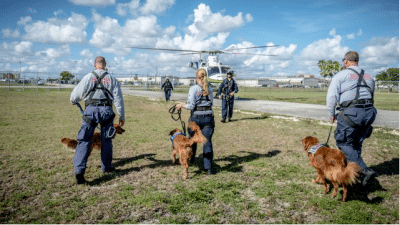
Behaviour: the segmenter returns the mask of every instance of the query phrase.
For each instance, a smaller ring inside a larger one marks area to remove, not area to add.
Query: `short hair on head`
[[[95,59],[95,63],[100,63],[104,65],[106,65],[106,61],[104,57],[100,56],[97,56]]]
[[[346,59],[353,62],[358,62],[359,60],[359,54],[357,52],[353,51],[350,51],[345,54],[345,59]]]

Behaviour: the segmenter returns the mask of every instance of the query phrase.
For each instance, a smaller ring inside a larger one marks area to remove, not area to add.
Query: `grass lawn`
[[[77,107],[69,103],[70,90],[0,90],[0,136],[0,223],[202,223],[332,223],[368,223],[399,223],[399,138],[397,130],[377,128],[369,139],[364,142],[363,157],[368,166],[382,174],[366,188],[354,187],[349,190],[348,202],[341,203],[342,189],[335,199],[323,194],[323,187],[310,182],[316,177],[316,171],[310,166],[300,140],[309,134],[325,142],[330,126],[317,120],[285,117],[251,112],[234,111],[233,122],[221,124],[220,108],[215,108],[216,126],[213,138],[215,175],[207,176],[202,170],[202,146],[199,145],[196,162],[189,167],[189,179],[183,180],[181,164],[171,165],[171,143],[169,139],[169,131],[182,125],[171,119],[168,109],[175,103],[124,95],[126,111],[126,132],[114,139],[113,165],[117,168],[117,172],[102,174],[100,167],[100,153],[95,149],[89,159],[85,176],[90,183],[86,185],[76,185],[73,169],[74,150],[63,148],[60,139],[64,137],[75,138],[81,124],[81,115]],[[182,117],[186,122],[190,112],[184,111]],[[329,144],[335,148],[333,137]]]

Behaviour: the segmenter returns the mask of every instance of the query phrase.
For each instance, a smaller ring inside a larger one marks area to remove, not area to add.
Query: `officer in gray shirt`
[[[86,93],[84,100],[86,108],[85,109],[80,130],[77,136],[78,144],[75,151],[74,164],[76,180],[78,184],[86,183],[84,175],[89,154],[89,149],[95,128],[100,124],[101,126],[101,168],[103,172],[110,172],[116,169],[111,165],[112,157],[112,142],[111,135],[114,129],[113,124],[114,115],[112,104],[116,107],[117,112],[119,116],[119,125],[123,126],[125,122],[124,102],[119,82],[105,70],[106,66],[105,57],[97,56],[94,63],[95,70],[85,75],[72,92],[70,98],[70,102],[74,105],[80,101]]]
[[[351,51],[346,53],[342,63],[346,69],[336,74],[331,81],[326,98],[327,107],[329,116],[332,123],[337,119],[337,126],[335,133],[336,144],[349,160],[357,163],[362,169],[362,185],[364,186],[374,177],[379,175],[367,166],[361,157],[362,145],[364,140],[372,135],[372,124],[376,117],[377,111],[373,104],[374,91],[375,83],[371,76],[358,66],[359,56],[357,52]],[[335,114],[335,110],[336,104],[340,104],[338,108],[339,112]]]

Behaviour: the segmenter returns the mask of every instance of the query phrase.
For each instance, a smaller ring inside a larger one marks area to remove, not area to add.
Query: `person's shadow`
[[[104,175],[89,182],[88,183],[87,181],[88,185],[95,186],[108,181],[116,178],[117,177],[123,176],[132,172],[139,172],[141,169],[146,168],[151,168],[164,167],[171,166],[171,160],[158,160],[153,157],[153,156],[157,155],[152,153],[153,154],[144,154],[133,157],[123,158],[114,158],[112,159],[117,161],[113,163],[113,165],[116,169],[114,172],[102,174]],[[118,169],[118,167],[122,166],[129,163],[136,161],[142,159],[146,159],[152,161],[153,161],[153,163],[143,166],[132,167],[127,169]]]
[[[242,164],[248,162],[264,157],[265,157],[269,158],[277,155],[282,151],[278,150],[273,150],[265,154],[256,153],[252,152],[240,151],[240,153],[248,153],[247,155],[243,156],[230,155],[225,157],[213,160],[213,167],[214,173],[218,173],[222,171],[236,172],[242,172],[243,168]],[[197,157],[193,165],[196,165],[199,169],[198,171],[194,171],[196,175],[203,173],[203,166],[202,155],[201,153],[200,157]],[[218,165],[218,162],[224,162],[226,161],[230,162],[230,163],[222,167]]]
[[[377,191],[388,191],[382,187],[377,178],[374,178],[369,180],[366,186],[363,186],[359,183],[349,188],[348,195],[348,200],[359,200],[370,204],[381,203],[384,199],[381,197],[375,197],[371,199],[367,198],[369,194]],[[370,168],[375,171],[380,175],[399,175],[399,158],[394,158],[390,161],[387,161],[377,165],[371,166]]]

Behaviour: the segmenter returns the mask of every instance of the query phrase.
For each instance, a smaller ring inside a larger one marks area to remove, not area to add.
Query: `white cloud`
[[[139,10],[144,14],[161,14],[173,5],[174,5],[175,1],[176,0],[147,0],[143,7]]]
[[[93,53],[89,50],[87,49],[85,49],[81,51],[80,54],[82,57],[89,59],[93,59],[94,57]]]
[[[103,17],[99,14],[93,11],[94,26],[95,30],[89,42],[91,44],[101,49],[106,52],[118,55],[125,55],[131,52],[130,46],[154,46],[158,37],[161,37],[164,33],[163,29],[157,24],[157,17],[152,15],[139,17],[135,19],[129,19],[125,21],[125,25],[121,26],[118,20],[110,17]],[[167,31],[171,31],[169,27]]]
[[[116,1],[116,0],[84,0],[68,0],[71,2],[76,5],[91,6],[101,6],[114,5]]]
[[[118,3],[116,7],[116,13],[121,16],[125,16],[129,13],[134,15],[139,6],[140,0],[132,0],[131,2],[127,3]]]
[[[53,13],[54,16],[58,16],[58,15],[63,13],[63,10],[59,10],[54,12]]]
[[[361,36],[363,34],[362,29],[359,29],[358,33],[357,31],[357,36]]]
[[[46,22],[40,21],[25,25],[24,30],[25,28],[26,33],[23,37],[24,39],[36,42],[47,43],[80,43],[84,41],[86,37],[86,32],[85,30],[88,24],[86,17],[80,14],[72,13],[71,17],[65,20],[60,20],[55,18],[51,18]]]
[[[300,54],[299,60],[299,64],[309,66],[316,66],[319,60],[338,60],[342,58],[350,49],[346,46],[342,46],[342,38],[340,35],[336,35],[332,38],[318,40],[312,43],[303,49]],[[330,33],[332,36],[332,33],[337,33],[332,30]]]
[[[32,54],[32,50],[31,49],[33,45],[33,43],[28,41],[23,41],[21,42],[10,42],[12,43],[3,42],[1,47],[2,49],[3,57],[9,55],[23,56]]]
[[[252,15],[248,13],[247,15],[246,13],[246,21],[248,22],[252,22],[253,20],[253,19]]]
[[[354,33],[346,35],[346,38],[350,40],[355,39],[355,34]]]
[[[332,36],[335,36],[336,34],[336,28],[334,28],[328,33]]]
[[[70,49],[69,45],[62,45],[57,48],[47,48],[47,49],[43,51],[39,51],[34,54],[37,56],[52,59],[58,58],[61,57],[70,55]]]
[[[194,20],[195,24],[193,25],[200,31],[211,33],[215,33],[228,32],[243,25],[244,21],[241,11],[235,17],[229,16],[230,15],[225,16],[220,13],[212,13],[210,7],[204,4],[200,4],[197,9],[194,10],[195,19]]]
[[[399,60],[399,40],[397,36],[392,38],[375,38],[371,39],[369,45],[361,50],[360,55],[360,64],[367,66],[373,66],[371,67],[381,66],[389,64],[398,64]]]
[[[18,20],[17,25],[22,26],[23,26],[32,21],[32,17],[30,16],[24,16],[26,17],[21,17],[19,21]]]
[[[1,31],[4,38],[14,38],[14,39],[19,37],[20,36],[20,32],[17,30],[12,30],[8,28],[4,28],[6,29],[2,29]]]

